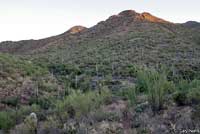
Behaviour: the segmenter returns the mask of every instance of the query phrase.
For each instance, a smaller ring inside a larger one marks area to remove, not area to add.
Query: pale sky
[[[198,21],[200,22],[200,0],[0,0],[0,41],[11,40],[13,41],[29,39],[38,39],[55,35],[60,34],[66,31],[71,27],[75,25],[82,25],[88,27],[90,27],[101,21],[106,19],[110,16],[118,13],[124,10],[132,9],[140,13],[143,12],[149,12],[154,15],[172,22],[181,23],[191,20]]]

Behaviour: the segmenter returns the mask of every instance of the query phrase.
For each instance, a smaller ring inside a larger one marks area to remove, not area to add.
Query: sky
[[[14,41],[30,39],[38,39],[60,34],[66,31],[71,27],[76,25],[80,25],[90,27],[96,24],[100,21],[105,20],[110,16],[118,13],[125,10],[131,9],[136,11],[140,13],[145,12],[149,12],[154,15],[172,22],[178,23],[182,23],[187,21],[192,20],[200,22],[200,0],[0,0],[0,41]]]

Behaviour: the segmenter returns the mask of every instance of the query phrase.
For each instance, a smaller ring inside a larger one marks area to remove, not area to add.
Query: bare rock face
[[[141,14],[136,12],[133,10],[127,10],[125,11],[124,11],[120,13],[117,15],[116,16],[116,17],[120,17],[119,16],[123,18],[124,18],[124,22],[126,20],[128,20],[128,18],[132,18],[133,22],[134,20],[137,21],[144,21],[158,23],[171,23],[167,21],[152,15],[150,13],[146,12],[141,13]]]
[[[71,28],[66,32],[73,34],[79,33],[80,32],[88,28],[81,26],[75,26]]]
[[[151,22],[160,23],[169,23],[169,22],[154,16],[149,13],[145,12],[139,15],[143,18],[143,19]]]

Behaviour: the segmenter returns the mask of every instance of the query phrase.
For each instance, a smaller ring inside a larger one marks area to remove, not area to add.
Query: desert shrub
[[[91,89],[91,83],[92,79],[91,76],[85,75],[79,75],[81,76],[76,76],[72,78],[71,79],[70,84],[72,88],[81,90],[81,91],[85,92]]]
[[[173,96],[175,102],[180,106],[186,105],[188,102],[187,97],[187,93],[185,92],[175,92]]]
[[[100,109],[96,110],[93,112],[91,114],[92,119],[98,122],[105,121],[105,120],[110,121],[118,121],[122,118],[120,114],[116,112],[108,112],[101,110],[103,109]]]
[[[19,98],[15,96],[11,96],[13,97],[9,97],[1,101],[3,104],[8,104],[6,105],[15,106],[13,107],[17,106],[18,102],[19,102]]]
[[[85,90],[86,87],[88,87],[88,82],[87,83],[83,81],[87,81],[86,79],[79,79],[83,76],[81,74],[83,73],[81,69],[78,67],[74,65],[62,64],[50,64],[48,67],[50,72],[55,76],[58,82],[59,83],[65,87],[66,88],[71,87],[77,89],[81,87],[82,88]],[[84,84],[82,85],[80,85],[80,83]],[[87,78],[89,78],[88,76]],[[81,82],[79,82],[80,80]]]
[[[190,89],[189,93],[187,95],[189,102],[189,103],[194,104],[196,104],[200,103],[200,87],[198,87]]]
[[[18,134],[37,134],[38,127],[37,123],[38,125],[38,121],[37,116],[35,113],[31,113],[30,115],[26,116],[26,117],[21,124],[16,126],[12,131],[11,129],[11,133]]]
[[[71,73],[79,75],[77,74],[81,74],[81,71],[78,67],[70,65],[64,64],[53,64],[48,66],[50,67],[49,68],[50,72],[51,72],[56,75],[67,75],[71,74]]]
[[[176,89],[180,91],[188,91],[188,90],[190,87],[189,81],[182,79],[181,80],[180,79],[176,85]]]
[[[98,71],[97,73],[96,67],[96,66],[95,65],[94,73],[92,74],[97,75],[103,75],[112,74],[112,68],[106,64],[107,65],[99,64],[97,67],[98,67]]]
[[[13,111],[13,113],[15,117],[14,117],[17,123],[18,122],[22,122],[25,118],[26,116],[33,112],[39,115],[41,115],[42,111],[43,112],[40,107],[41,106],[35,105],[37,104],[33,104],[30,106],[22,106],[18,109],[15,111]],[[40,117],[41,116],[37,117],[40,118]]]
[[[159,74],[155,74],[154,76],[152,75],[154,77],[151,81],[150,79],[150,83],[148,82],[147,81],[148,85],[147,83],[148,87],[148,94],[149,100],[153,110],[160,110],[162,108],[164,101],[164,84],[166,83],[164,83],[166,80],[165,76],[159,76]],[[149,78],[151,79],[151,75]]]
[[[148,83],[147,83],[149,80],[150,79],[145,76],[148,74],[145,74],[149,72],[145,72],[140,70],[140,71],[137,72],[137,81],[136,88],[137,92],[143,92],[147,93],[148,91]]]
[[[192,80],[196,78],[197,76],[198,78],[199,72],[196,70],[191,69],[193,68],[187,68],[186,71],[184,67],[184,70],[180,69],[179,74],[185,79],[191,79]]]
[[[53,132],[51,131],[56,131],[61,130],[62,126],[63,128],[63,124],[61,124],[57,118],[53,116],[54,117],[50,116],[51,117],[48,117],[46,121],[43,122],[43,126],[42,124],[40,130],[40,133],[42,129],[42,134],[44,133],[45,134],[49,134]]]
[[[24,129],[27,130],[28,133],[32,134],[36,134],[37,132],[37,125],[38,121],[37,116],[35,113],[31,113],[31,115],[27,116],[24,121],[24,125],[23,123],[24,127]]]
[[[2,129],[3,130],[7,130],[14,126],[15,122],[11,113],[7,111],[4,111],[0,112],[0,131]]]
[[[2,63],[2,68],[4,72],[10,75],[11,74],[15,74],[16,72],[19,73],[24,76],[34,76],[43,75],[48,73],[48,70],[45,68],[43,68],[35,64],[30,61],[27,61],[21,58],[12,56],[8,54],[0,54],[0,63]]]
[[[23,115],[27,115],[31,113],[31,112],[38,113],[41,109],[39,105],[33,104],[30,106],[21,106],[18,112],[22,114]]]
[[[108,90],[102,90],[101,94],[95,91],[90,91],[86,93],[82,93],[81,91],[74,91],[71,95],[67,96],[64,100],[58,101],[57,100],[56,107],[56,111],[60,113],[58,114],[67,114],[68,117],[81,117],[82,115],[86,115],[92,110],[98,107],[106,101],[110,96],[110,94]],[[67,111],[67,113],[64,112]]]
[[[128,98],[129,102],[130,105],[134,105],[136,100],[136,93],[135,88],[130,88],[129,90],[128,88],[126,95],[124,95]]]
[[[120,93],[117,93],[117,96],[119,96],[123,98],[128,100],[129,105],[132,106],[136,103],[136,88],[134,87],[129,87],[124,89],[118,92]]]
[[[188,100],[187,96],[188,92],[188,89],[190,89],[190,86],[188,81],[186,80],[181,80],[183,79],[179,80],[177,84],[176,85],[176,91],[173,95],[174,101],[178,104],[176,105],[182,106],[188,104]]]
[[[47,81],[42,80],[38,81],[38,88],[44,91],[51,92],[56,91],[58,86],[57,85],[55,81]]]
[[[135,77],[137,73],[137,72],[139,69],[140,68],[135,65],[126,65],[128,66],[124,66],[121,70],[120,68],[119,73],[123,76],[131,76]]]
[[[175,101],[178,105],[182,105],[195,104],[199,104],[200,102],[200,80],[196,80],[197,79],[190,81],[190,82],[186,80],[180,80],[179,83],[176,84],[176,89],[177,89],[173,96]]]
[[[78,87],[80,90],[85,92],[91,89],[91,81],[92,81],[91,77],[87,76],[85,78],[78,82]]]
[[[55,99],[53,97],[49,96],[44,96],[42,97],[32,97],[29,102],[30,105],[34,105],[35,104],[39,106],[40,108],[48,110],[46,109],[49,109],[52,105],[53,107],[53,102]]]
[[[167,78],[166,72],[164,70],[159,72],[155,70],[151,69],[153,70],[139,70],[137,74],[137,84],[136,86],[139,91],[147,92],[149,101],[151,105],[152,109],[156,111],[162,109],[164,102],[165,99],[164,98],[165,94],[173,91],[174,90],[174,86],[173,82],[168,81]]]
[[[9,109],[5,111],[1,111],[0,114],[0,130],[2,129],[7,130],[13,127],[17,124],[22,122],[25,118],[28,115],[33,112],[38,114],[39,116],[41,112],[42,112],[39,106],[37,105],[33,105],[29,106],[22,106],[17,109],[13,110],[15,109]]]
[[[196,88],[200,87],[200,80],[199,79],[195,79],[191,81],[189,85],[191,86],[189,87]]]
[[[64,87],[68,87],[72,85],[74,77],[69,75],[57,75],[56,78],[60,84],[61,82]]]

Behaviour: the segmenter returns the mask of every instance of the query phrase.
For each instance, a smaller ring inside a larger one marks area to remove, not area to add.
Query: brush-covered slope
[[[57,82],[55,78],[51,76],[47,69],[34,64],[30,61],[25,60],[17,58],[13,56],[6,54],[1,54],[0,52],[0,110],[4,109],[7,106],[15,106],[21,104],[29,104],[34,103],[34,98],[39,95],[41,98],[45,98],[51,96],[51,97],[56,95],[58,87]]]
[[[36,51],[46,46],[53,45],[58,43],[59,45],[59,40],[66,40],[64,39],[72,36],[88,28],[81,26],[75,26],[73,27],[64,33],[59,35],[50,37],[48,38],[37,40],[25,40],[13,42],[14,41],[5,41],[0,43],[0,51],[3,52],[9,53],[22,54],[27,54],[33,51]]]
[[[114,63],[117,67],[129,64],[140,64],[150,66],[155,66],[161,63],[173,68],[177,68],[177,71],[193,73],[199,70],[200,62],[199,58],[200,56],[200,39],[199,28],[195,28],[199,23],[195,23],[190,22],[183,24],[175,24],[164,20],[147,13],[138,13],[132,10],[128,10],[120,13],[118,15],[114,15],[92,27],[87,29],[87,28],[80,26],[73,27],[68,31],[60,35],[40,40],[33,40],[14,42],[4,42],[0,44],[0,51],[22,55],[26,54],[28,59],[35,59],[35,61],[44,61],[58,63],[67,63],[84,66],[86,67],[92,65],[101,64],[106,66],[110,66]]]
[[[0,130],[12,130],[10,134],[25,134],[37,129],[38,134],[45,134],[49,132],[62,133],[86,133],[90,134],[99,133],[147,133],[164,134],[181,132],[187,128],[191,129],[198,128],[199,124],[200,84],[200,34],[199,23],[193,22],[189,22],[182,24],[175,24],[154,16],[148,13],[138,13],[132,10],[128,10],[112,16],[105,20],[90,28],[86,28],[81,26],[75,26],[63,34],[39,40],[28,40],[16,42],[4,42],[0,43]],[[33,125],[29,120],[33,111],[38,116],[38,125]]]
[[[37,57],[41,59],[41,57],[50,59],[50,61],[61,61],[65,63],[82,64],[85,66],[97,64],[102,64],[110,67],[112,63],[118,66],[130,64],[143,64],[155,67],[158,64],[163,63],[170,67],[174,67],[183,72],[190,72],[199,70],[200,62],[199,58],[200,56],[200,40],[199,31],[197,28],[193,28],[179,24],[171,23],[158,18],[146,13],[139,14],[134,11],[128,11],[130,10],[119,13],[120,14],[112,16],[105,21],[100,22],[95,26],[79,33],[75,35],[60,40],[53,45],[46,47],[42,50],[42,54],[40,51],[36,51]]]

